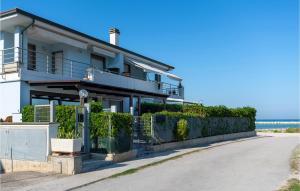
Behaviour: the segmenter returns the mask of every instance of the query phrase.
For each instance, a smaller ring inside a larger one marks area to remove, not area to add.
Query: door
[[[52,63],[50,68],[50,72],[53,74],[63,74],[63,51],[55,51],[57,52],[52,52]]]
[[[28,70],[36,70],[36,46],[33,44],[28,44],[28,64],[27,66]]]
[[[91,65],[94,69],[102,71],[106,69],[105,60],[105,58],[101,56],[93,54],[91,54]]]

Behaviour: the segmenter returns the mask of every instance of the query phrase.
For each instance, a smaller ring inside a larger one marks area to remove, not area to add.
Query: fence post
[[[84,151],[85,153],[89,153],[90,151],[90,133],[89,129],[90,125],[89,123],[90,119],[91,108],[89,103],[85,103],[87,104],[84,104],[84,126],[83,131],[84,131],[83,135],[84,145]]]
[[[108,115],[109,119],[108,117],[108,127],[109,125],[108,130],[108,150],[110,154],[111,152],[111,133],[112,129],[111,124],[111,115]]]
[[[153,144],[154,140],[154,128],[153,130],[154,123],[154,119],[152,114],[151,116],[150,125],[151,129],[150,127],[151,140],[151,144]]]
[[[52,99],[50,102],[50,122],[55,122],[56,120],[55,116],[56,118],[56,112],[55,107],[56,105],[54,101]]]
[[[79,124],[78,117],[78,107],[75,107],[75,136],[78,132],[78,122]]]

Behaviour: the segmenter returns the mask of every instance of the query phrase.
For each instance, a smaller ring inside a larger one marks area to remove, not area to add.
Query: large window
[[[28,70],[36,70],[36,46],[33,44],[28,44]]]
[[[92,67],[98,70],[101,70],[102,71],[106,69],[105,57],[99,56],[100,55],[91,54],[91,63]]]

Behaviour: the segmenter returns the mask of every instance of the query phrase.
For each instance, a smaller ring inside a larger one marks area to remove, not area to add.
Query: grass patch
[[[255,130],[258,132],[271,133],[300,133],[300,128],[287,128],[285,129],[262,129],[264,130],[259,129]]]
[[[293,151],[293,152],[290,159],[290,166],[292,173],[297,174],[299,174],[300,170],[300,144],[298,145],[297,145]]]
[[[294,178],[289,180],[288,181],[287,185],[278,190],[279,191],[300,191],[300,181],[298,179]]]
[[[293,149],[293,150],[292,154],[290,158],[290,167],[292,174],[296,176],[297,177],[299,177],[300,169],[300,144]],[[278,190],[279,191],[300,191],[300,180],[296,178],[292,178],[287,181],[286,185],[285,185]]]
[[[284,131],[287,133],[300,133],[300,128],[288,128]]]

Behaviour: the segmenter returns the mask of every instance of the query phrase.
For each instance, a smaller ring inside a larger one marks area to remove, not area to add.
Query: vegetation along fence
[[[255,121],[256,109],[248,107],[231,109],[224,106],[205,107],[199,104],[190,105],[176,106],[172,106],[172,109],[179,108],[183,112],[173,112],[165,111],[153,113],[144,113],[142,116],[142,122],[144,130],[150,143],[156,144],[198,138],[218,135],[242,132],[251,131],[255,130]],[[147,104],[149,109],[151,104]],[[154,104],[155,107],[160,104]],[[157,108],[153,109],[157,111]]]
[[[143,115],[135,118],[128,113],[114,113],[102,112],[102,104],[98,102],[91,102],[90,129],[90,139],[92,142],[92,152],[117,153],[125,152],[133,148],[138,148],[141,146],[149,144],[158,144],[170,142],[211,136],[250,131],[255,130],[255,120],[256,110],[250,107],[236,108],[228,108],[224,106],[204,106],[200,104],[186,105],[174,105],[154,104],[148,103],[142,105]],[[76,117],[75,106],[61,106],[56,106],[56,120],[59,124],[58,135],[61,138],[72,138],[77,135],[75,131]],[[34,110],[33,106],[27,106],[23,108],[22,117],[24,122],[30,122],[34,120]]]
[[[92,144],[92,148],[91,148],[93,152],[112,153],[119,153],[131,150],[132,144],[132,127],[133,119],[131,115],[127,113],[112,113],[102,112],[102,104],[99,102],[90,102],[91,109],[90,122],[90,137]],[[59,124],[58,131],[58,138],[77,138],[80,133],[76,132],[76,106],[71,106],[59,105],[55,107],[56,112],[56,120]],[[34,106],[28,105],[23,108],[22,113],[22,122],[33,122],[35,117],[34,114]]]

